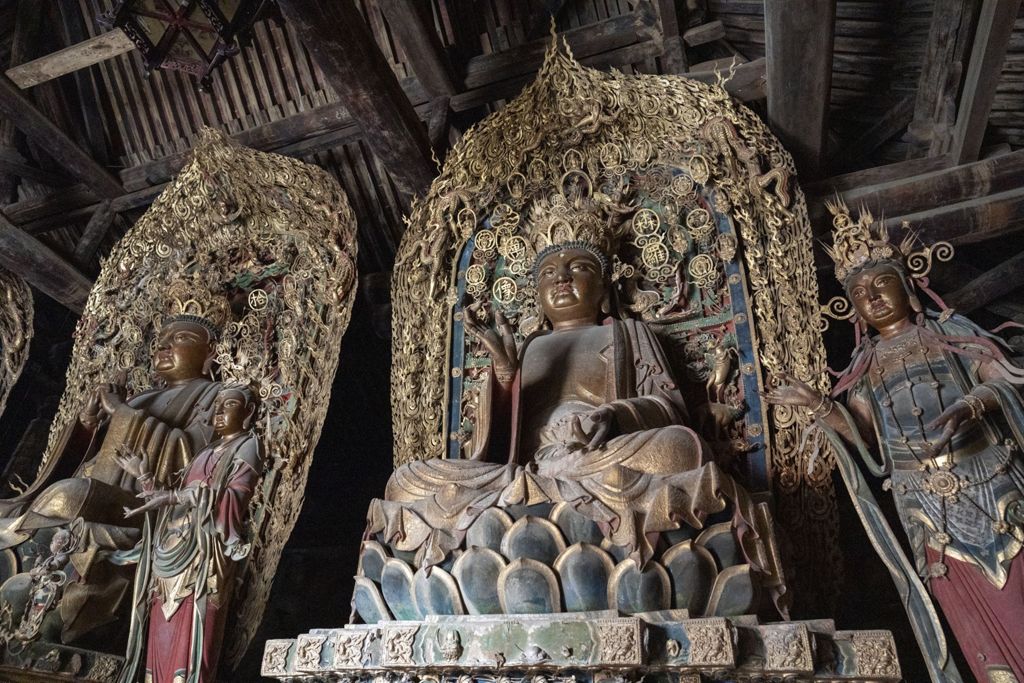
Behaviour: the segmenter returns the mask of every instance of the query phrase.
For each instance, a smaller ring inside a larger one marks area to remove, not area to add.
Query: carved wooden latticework
[[[355,222],[344,192],[325,171],[295,159],[247,150],[208,128],[195,149],[193,159],[107,257],[76,330],[75,345],[64,393],[40,470],[45,473],[56,457],[60,434],[77,416],[92,388],[126,373],[129,393],[151,387],[150,358],[155,329],[174,303],[194,299],[200,308],[213,299],[230,303],[230,318],[217,344],[215,373],[225,382],[244,381],[256,384],[262,404],[255,425],[266,455],[264,476],[251,505],[252,546],[234,599],[235,623],[229,627],[226,657],[237,662],[259,624],[283,545],[297,520],[313,451],[325,417],[329,392],[337,367],[341,338],[349,321],[355,284]]]
[[[462,306],[483,304],[510,313],[520,339],[537,326],[529,269],[540,235],[560,211],[570,224],[588,211],[606,220],[624,221],[613,268],[621,308],[655,326],[669,351],[691,406],[715,402],[725,434],[718,452],[735,460],[754,489],[770,485],[776,500],[778,518],[797,546],[797,557],[821,564],[810,574],[822,578],[824,566],[836,566],[836,507],[828,453],[812,462],[799,446],[803,417],[786,408],[765,409],[757,393],[782,369],[826,387],[824,349],[821,341],[811,230],[802,193],[793,183],[793,160],[757,116],[731,99],[724,89],[676,77],[606,74],[582,67],[567,52],[552,47],[536,80],[505,108],[476,125],[452,151],[426,199],[414,207],[393,276],[394,358],[392,381],[396,465],[415,459],[463,455],[471,436],[475,377],[488,359],[461,337]],[[724,379],[715,380],[715,365],[724,369]]]

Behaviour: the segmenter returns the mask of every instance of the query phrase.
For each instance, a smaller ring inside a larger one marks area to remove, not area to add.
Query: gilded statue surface
[[[934,681],[960,680],[949,658],[941,625],[921,582],[926,583],[977,679],[988,680],[988,672],[1010,669],[1018,679],[1024,679],[1024,651],[1014,633],[1024,618],[1024,561],[1020,553],[1024,537],[1024,468],[1019,452],[1024,441],[1024,406],[1018,388],[1024,384],[1024,371],[1007,360],[1008,348],[999,339],[943,305],[924,280],[934,258],[950,258],[950,245],[941,243],[914,252],[912,235],[896,245],[865,210],[856,219],[843,204],[834,204],[833,260],[850,302],[859,340],[848,368],[842,372],[830,397],[789,376],[768,397],[775,403],[807,409],[841,454],[841,469],[877,550],[887,563],[908,608]],[[852,460],[856,452],[872,475],[888,477],[883,487],[894,495],[899,518],[913,550],[908,562]],[[929,293],[942,308],[941,313],[924,307],[920,295]],[[844,405],[831,400],[845,395]]]
[[[786,370],[826,387],[810,227],[801,191],[792,184],[792,161],[756,115],[733,101],[723,89],[672,77],[605,74],[582,67],[564,50],[553,45],[537,79],[503,109],[475,126],[453,150],[425,200],[415,204],[397,259],[393,281],[393,345],[392,394],[396,464],[444,458],[478,458],[495,448],[489,421],[502,397],[491,380],[496,355],[471,337],[472,316],[478,311],[491,328],[501,312],[519,354],[551,341],[525,341],[542,328],[542,313],[531,271],[538,250],[535,238],[551,225],[555,233],[578,228],[577,219],[586,213],[622,232],[617,253],[607,255],[616,319],[636,330],[647,329],[656,337],[688,406],[685,424],[708,442],[721,466],[757,491],[773,491],[779,521],[799,546],[801,576],[816,576],[807,593],[831,594],[837,534],[829,452],[812,462],[800,446],[800,429],[807,419],[798,411],[768,408],[758,396],[770,374]],[[532,426],[519,451],[527,457],[542,447]],[[603,404],[615,394],[605,391],[592,404]]]
[[[325,396],[336,370],[341,338],[349,319],[355,282],[355,228],[353,215],[339,186],[325,171],[297,160],[238,147],[219,133],[206,130],[187,165],[107,257],[77,328],[67,384],[36,479],[22,496],[0,502],[7,518],[3,540],[19,560],[58,528],[73,534],[64,571],[71,580],[48,610],[57,615],[69,608],[71,584],[92,587],[106,607],[88,613],[105,615],[129,607],[133,566],[108,562],[112,550],[129,550],[146,537],[140,515],[125,519],[123,506],[137,507],[139,491],[180,489],[182,475],[212,443],[215,400],[223,384],[242,383],[252,387],[260,407],[251,424],[262,454],[244,527],[247,552],[237,563],[223,652],[228,663],[237,663],[258,625],[282,547],[297,517],[310,462],[326,412]],[[145,482],[124,468],[127,462],[141,463]],[[114,633],[101,642],[106,647],[124,646]],[[76,640],[65,619],[61,641]],[[61,501],[74,501],[77,509],[68,509]]]

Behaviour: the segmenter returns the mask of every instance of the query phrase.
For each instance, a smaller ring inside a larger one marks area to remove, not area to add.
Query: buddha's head
[[[551,246],[539,254],[535,263],[534,271],[539,303],[547,320],[551,322],[554,330],[596,324],[602,312],[602,305],[607,293],[607,260],[597,248],[582,242]]]
[[[212,361],[217,333],[215,326],[204,319],[193,316],[179,316],[165,320],[158,333],[153,359],[153,367],[157,374],[169,384],[199,378],[206,374]]]
[[[846,292],[859,317],[870,326],[877,330],[889,327],[909,319],[915,311],[915,297],[911,294],[906,277],[899,266],[891,262],[880,262],[857,270],[850,274],[845,281]]]
[[[214,411],[212,422],[215,433],[221,437],[230,436],[248,428],[256,410],[257,404],[255,396],[249,388],[243,385],[232,385],[221,390],[214,401]]]

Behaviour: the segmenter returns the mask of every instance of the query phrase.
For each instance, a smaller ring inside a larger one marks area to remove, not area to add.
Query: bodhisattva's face
[[[873,328],[877,330],[889,327],[909,319],[912,311],[908,294],[901,275],[891,266],[883,264],[864,269],[855,275],[847,282],[847,293],[859,316]]]
[[[160,330],[153,359],[154,370],[164,379],[170,382],[188,380],[202,377],[205,363],[212,352],[212,345],[208,332],[203,326],[189,322],[178,321],[164,325]]]
[[[601,303],[606,290],[600,262],[586,249],[573,248],[554,252],[546,256],[537,270],[537,290],[540,304],[547,319],[551,321],[555,329],[592,324],[597,323],[601,310]]]
[[[246,397],[241,391],[225,390],[218,395],[214,406],[213,425],[215,433],[222,437],[238,433],[244,428],[246,418],[250,416],[253,407],[247,402]]]

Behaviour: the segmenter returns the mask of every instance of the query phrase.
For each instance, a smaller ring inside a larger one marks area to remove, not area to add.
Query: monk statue
[[[746,493],[716,467],[703,440],[686,425],[687,410],[657,337],[642,321],[612,318],[608,240],[576,238],[552,241],[537,252],[533,267],[537,301],[546,324],[517,348],[508,319],[496,311],[494,329],[485,324],[480,307],[465,309],[465,330],[491,358],[486,414],[477,415],[471,459],[438,459],[411,462],[399,468],[389,480],[384,500],[370,506],[370,532],[382,531],[385,539],[401,538],[398,548],[417,551],[417,566],[436,564],[458,547],[474,517],[487,508],[563,501],[596,523],[609,543],[622,548],[642,566],[654,555],[658,534],[686,522],[699,530],[706,514],[723,510],[727,498],[734,503],[741,526],[753,519],[753,505]],[[748,535],[750,555],[757,555],[755,533]]]
[[[99,385],[80,414],[80,420],[63,435],[61,454],[37,480],[36,485],[14,500],[5,501],[11,514],[0,536],[4,548],[16,546],[39,531],[74,525],[78,552],[72,555],[72,569],[60,603],[63,642],[71,642],[98,626],[116,620],[116,610],[130,587],[130,573],[103,560],[107,553],[132,547],[139,540],[138,519],[124,521],[123,507],[137,503],[140,488],[136,478],[125,472],[119,461],[125,453],[142,458],[154,486],[174,485],[195,454],[212,438],[211,409],[220,385],[209,377],[219,327],[210,318],[190,311],[166,318],[157,335],[151,362],[159,383],[158,387],[127,398],[125,389],[117,384]],[[82,463],[62,479],[62,468],[69,460]]]
[[[835,245],[830,251],[836,263],[836,272],[854,308],[858,327],[869,326],[876,335],[863,335],[830,397],[786,374],[781,385],[767,394],[769,402],[806,409],[837,448],[840,467],[873,542],[893,573],[918,634],[928,634],[922,645],[934,680],[958,680],[948,670],[942,630],[924,590],[914,591],[924,580],[978,681],[1024,681],[1024,643],[1019,632],[1024,620],[1024,468],[1019,454],[1024,438],[1024,407],[1017,387],[1024,383],[1024,373],[1008,361],[1001,341],[947,308],[941,314],[923,308],[916,289],[931,293],[910,267],[930,260],[931,249],[911,255],[912,243],[890,244],[884,230],[874,231],[870,214],[853,220],[844,206],[836,205]],[[893,492],[899,519],[911,544],[913,565],[908,564],[847,450],[853,446],[872,475],[889,477],[882,487]],[[845,406],[832,400],[845,394]]]
[[[214,680],[238,564],[248,551],[248,507],[262,471],[259,441],[251,428],[257,405],[253,392],[242,384],[222,388],[214,404],[213,424],[217,438],[197,454],[185,471],[178,485],[162,488],[150,472],[146,460],[138,456],[122,456],[121,465],[139,479],[145,504],[125,512],[126,517],[140,517],[152,509],[158,512],[146,521],[142,540],[132,551],[119,554],[117,561],[141,563],[135,577],[135,600],[126,666],[119,680],[126,683],[142,680],[155,683],[201,683]]]

